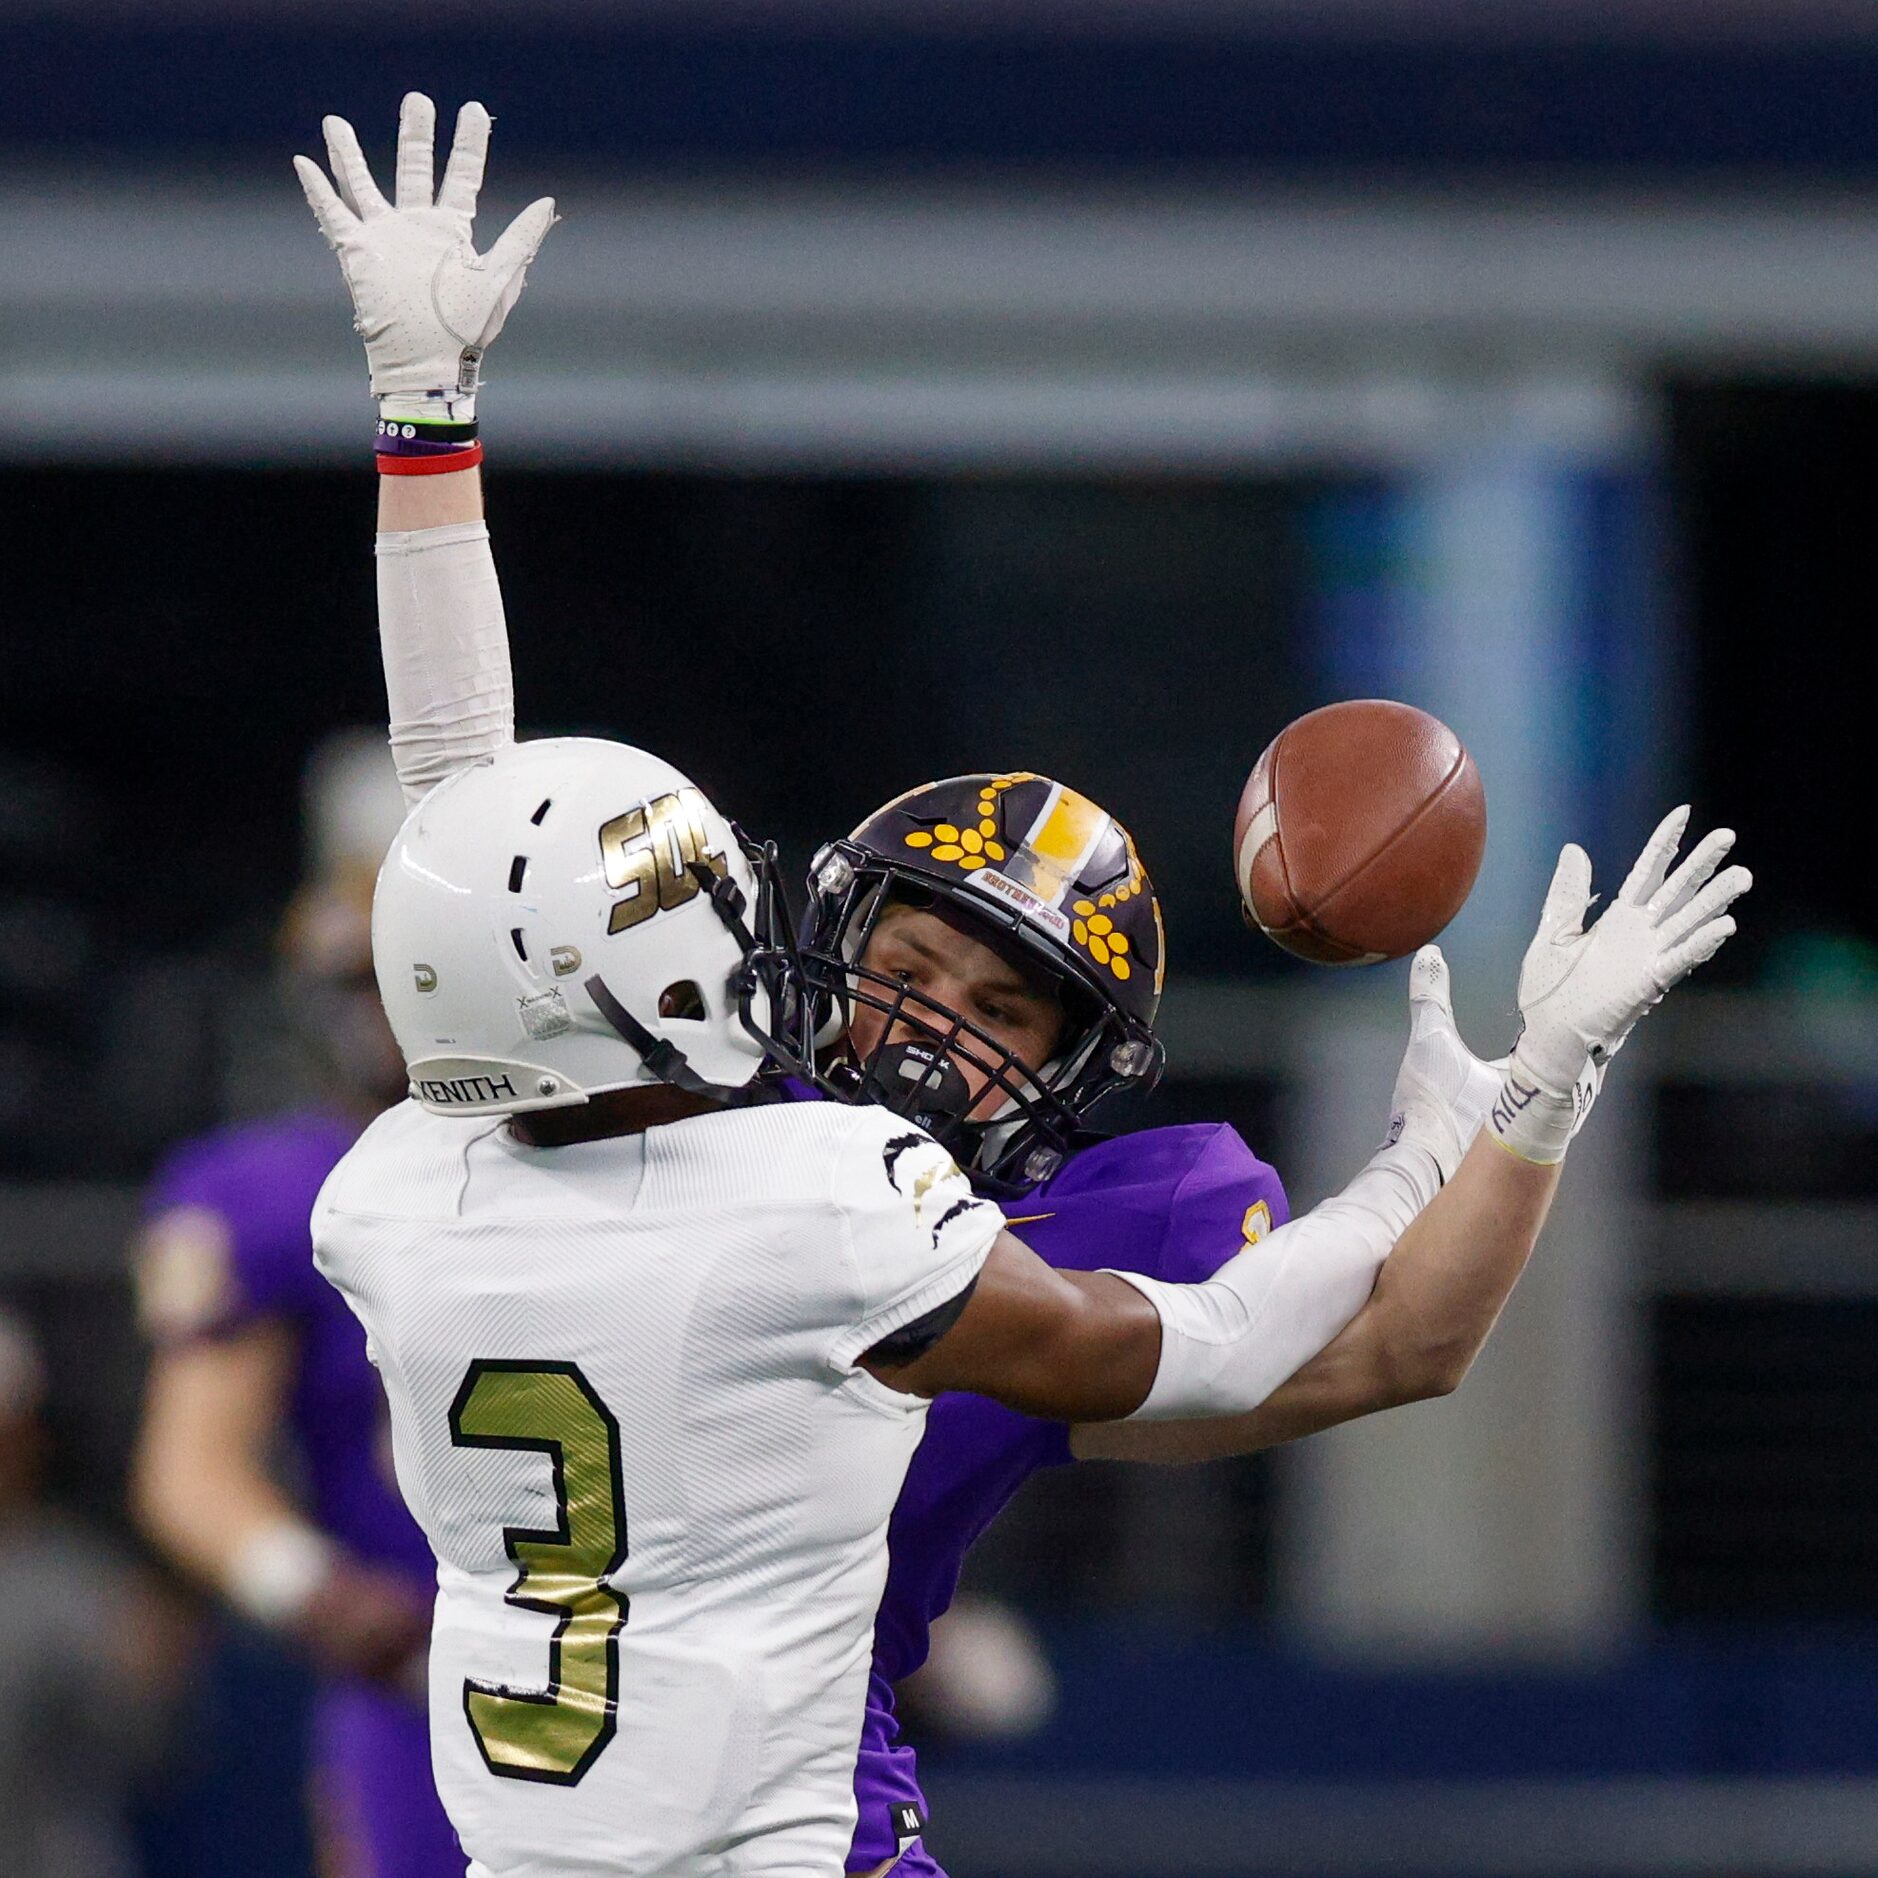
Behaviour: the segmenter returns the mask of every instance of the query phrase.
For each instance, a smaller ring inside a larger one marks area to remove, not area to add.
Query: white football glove
[[[433,197],[434,105],[415,91],[404,96],[400,114],[394,208],[375,186],[351,124],[335,115],[322,120],[333,181],[311,159],[296,155],[295,167],[323,234],[339,256],[368,356],[371,386],[386,417],[472,420],[482,354],[498,334],[523,285],[525,272],[555,218],[553,198],[538,199],[519,214],[484,256],[472,248],[472,224],[483,175],[491,118],[480,102],[463,105],[441,187]]]
[[[1437,1162],[1444,1182],[1454,1174],[1501,1089],[1508,1063],[1486,1063],[1474,1057],[1458,1034],[1452,1010],[1448,967],[1439,946],[1426,945],[1414,955],[1409,982],[1411,1036],[1393,1090],[1387,1146],[1402,1141],[1425,1148]]]
[[[1753,882],[1748,869],[1737,865],[1715,874],[1735,838],[1732,830],[1716,830],[1703,839],[1674,872],[1669,871],[1691,814],[1686,804],[1670,813],[1652,834],[1613,903],[1587,932],[1584,922],[1592,904],[1590,858],[1573,843],[1563,849],[1544,904],[1539,929],[1523,960],[1518,994],[1522,1026],[1504,1088],[1490,1109],[1490,1125],[1504,1144],[1531,1161],[1556,1162],[1588,1112],[1606,1066],[1642,1015],[1696,966],[1710,958],[1736,929],[1726,910]]]

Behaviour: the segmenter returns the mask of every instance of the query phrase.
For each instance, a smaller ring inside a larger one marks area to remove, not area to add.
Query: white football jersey
[[[959,1294],[977,1274],[1003,1221],[930,1138],[881,1110],[807,1101],[711,1113],[632,1136],[547,1149],[521,1146],[501,1120],[437,1117],[407,1102],[376,1121],[330,1176],[313,1214],[316,1260],[362,1321],[389,1397],[399,1487],[439,1560],[429,1689],[434,1772],[476,1878],[563,1878],[575,1874],[840,1874],[854,1824],[852,1785],[875,1617],[886,1574],[886,1525],[924,1424],[926,1402],[888,1389],[854,1365],[862,1351]]]

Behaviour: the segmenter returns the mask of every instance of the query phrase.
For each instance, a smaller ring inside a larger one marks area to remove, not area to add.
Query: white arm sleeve
[[[443,779],[513,742],[513,687],[502,597],[485,524],[478,521],[413,531],[379,533],[375,542],[381,646],[388,698],[391,748],[408,805],[414,805]]]
[[[1147,1295],[1162,1319],[1161,1359],[1150,1394],[1129,1420],[1171,1420],[1233,1415],[1254,1409],[1337,1336],[1362,1308],[1394,1243],[1441,1186],[1440,1170],[1428,1150],[1404,1143],[1381,1149],[1343,1191],[1234,1256],[1205,1284],[1172,1284],[1130,1271],[1113,1272]]]

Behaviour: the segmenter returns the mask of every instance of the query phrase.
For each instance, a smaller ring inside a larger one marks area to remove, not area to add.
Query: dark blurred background
[[[1463,1393],[1273,1458],[1178,1474],[1088,1467],[1041,1478],[981,1546],[968,1579],[1034,1624],[1061,1688],[1053,1719],[1023,1739],[939,1743],[940,1854],[967,1872],[1856,1873],[1878,1869],[1878,918],[1865,854],[1878,398],[1878,31],[1863,8],[1741,3],[1670,19],[1648,6],[1018,4],[482,7],[183,5],[165,13],[67,0],[0,16],[0,621],[0,1291],[46,1355],[56,1496],[131,1553],[121,1486],[141,1363],[124,1261],[141,1183],[168,1142],[284,1103],[271,934],[302,867],[301,771],[328,732],[379,721],[367,397],[340,287],[286,165],[337,109],[385,161],[401,91],[483,97],[499,117],[482,231],[543,190],[565,215],[492,362],[482,412],[523,724],[624,735],[666,752],[797,862],[897,789],[960,770],[1025,766],[1073,781],[1132,826],[1169,912],[1168,1084],[1131,1120],[1232,1119],[1307,1205],[1374,1136],[1396,1046],[1400,973],[1317,974],[1244,933],[1233,901],[1226,830],[1245,770],[1291,715],[1341,695],[1402,695],[1446,716],[1481,760],[1494,823],[1486,872],[1450,940],[1472,1041],[1503,1048],[1517,962],[1559,839],[1586,840],[1606,891],[1663,805],[1736,827],[1757,882],[1738,940],[1626,1052],[1533,1271]],[[303,1872],[293,1780],[299,1672],[257,1638],[227,1630],[183,1680],[192,1747],[135,1775],[138,1859],[153,1874]]]

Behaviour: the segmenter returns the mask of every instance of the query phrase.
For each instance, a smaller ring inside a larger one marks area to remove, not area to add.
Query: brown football
[[[1248,918],[1282,948],[1314,963],[1367,964],[1407,955],[1436,936],[1462,907],[1478,873],[1486,836],[1485,796],[1476,765],[1453,732],[1439,720],[1412,706],[1388,700],[1353,700],[1310,711],[1280,732],[1256,763],[1240,800],[1234,831],[1235,874]]]

